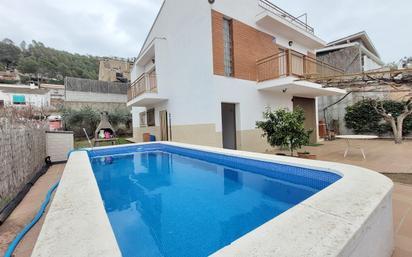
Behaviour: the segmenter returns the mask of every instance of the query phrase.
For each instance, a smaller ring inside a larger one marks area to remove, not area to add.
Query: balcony
[[[323,48],[326,43],[315,35],[314,28],[307,24],[307,13],[296,17],[277,6],[268,0],[257,0],[260,10],[256,17],[256,24],[274,35],[278,35],[289,41],[297,42],[311,49]]]
[[[340,75],[344,73],[343,71],[313,58],[299,53],[292,50],[286,50],[286,51],[265,58],[257,61],[257,70],[258,90],[286,94],[293,96],[313,98],[313,97],[337,95],[341,95],[347,92],[344,90],[333,88],[325,88],[320,84],[304,81],[304,77],[329,76]]]
[[[312,34],[314,34],[314,28],[308,25],[306,20],[305,22],[300,20],[300,17],[296,17],[290,14],[284,10],[267,0],[258,0],[258,2],[259,6],[275,15],[284,19],[295,26],[296,26]],[[308,16],[305,14],[301,16]]]
[[[311,57],[302,54],[292,50],[286,50],[286,51],[267,57],[257,61],[257,78],[258,82],[281,78],[291,76],[299,77],[300,78],[308,76],[327,76],[340,75],[344,73],[343,70],[341,70]]]
[[[144,73],[133,82],[128,89],[127,93],[128,99],[128,106],[146,107],[147,105],[154,104],[158,102],[166,100],[167,99],[162,98],[158,95],[157,76],[155,71],[148,73]]]

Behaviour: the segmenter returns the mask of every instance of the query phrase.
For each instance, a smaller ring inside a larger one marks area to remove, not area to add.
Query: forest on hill
[[[0,70],[12,70],[16,69],[28,79],[34,78],[61,81],[67,76],[90,79],[98,79],[99,63],[100,57],[86,55],[74,54],[64,51],[48,47],[42,43],[34,40],[28,44],[23,40],[18,46],[11,39],[3,39],[0,43]]]

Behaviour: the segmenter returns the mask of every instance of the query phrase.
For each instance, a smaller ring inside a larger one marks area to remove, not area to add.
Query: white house
[[[333,74],[342,72],[329,65],[323,65],[316,60],[315,49],[325,47],[326,43],[315,35],[313,28],[266,0],[208,0],[165,0],[141,50],[134,65],[131,76],[133,82],[128,91],[128,106],[133,107],[134,129],[134,137],[136,141],[143,141],[143,133],[150,133],[156,136],[158,140],[165,140],[251,151],[264,151],[268,146],[260,130],[256,129],[256,121],[262,120],[262,114],[266,107],[292,109],[300,106],[304,108],[306,119],[305,126],[309,129],[314,129],[313,140],[317,140],[318,136],[317,97],[345,93],[340,89],[322,88],[321,85],[301,80],[303,75],[312,73]]]
[[[383,67],[384,63],[381,59],[379,54],[371,39],[365,31],[362,31],[339,39],[328,43],[326,47],[316,50],[317,56],[319,60],[342,70],[347,73],[356,73],[379,69]]]
[[[0,84],[0,107],[7,106],[22,107],[29,106],[33,107],[42,108],[50,107],[51,102],[50,99],[50,93],[48,89],[27,86],[25,85],[16,85]]]
[[[329,64],[350,74],[382,69],[384,63],[381,59],[379,54],[371,39],[365,31],[362,31],[336,40],[328,43],[326,47],[317,50],[317,59],[322,62]],[[350,129],[346,128],[345,118],[346,112],[346,108],[365,98],[390,98],[390,93],[386,92],[377,92],[372,89],[368,90],[365,88],[364,92],[353,92],[358,90],[354,87],[352,93],[342,98],[342,96],[332,96],[320,97],[318,100],[319,116],[329,127],[339,134],[353,134],[354,132]]]

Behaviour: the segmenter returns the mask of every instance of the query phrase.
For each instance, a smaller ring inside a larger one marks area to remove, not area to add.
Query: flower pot
[[[317,159],[317,155],[308,153],[298,153],[298,156],[299,158],[308,159],[316,160]]]

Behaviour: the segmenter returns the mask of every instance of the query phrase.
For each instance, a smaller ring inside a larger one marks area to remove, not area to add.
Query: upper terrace
[[[275,34],[280,34],[289,40],[297,42],[305,42],[308,48],[315,49],[320,48],[325,46],[326,42],[316,36],[314,28],[307,24],[307,15],[306,13],[299,16],[295,16],[287,12],[274,4],[268,0],[257,0],[260,8],[260,12],[256,16],[256,24],[266,30]]]
[[[314,28],[308,25],[307,22],[307,14],[304,14],[300,16],[296,17],[287,12],[274,4],[271,2],[267,0],[259,0],[258,2],[259,6],[272,13],[286,20],[295,26],[296,26],[312,34],[314,34]],[[305,21],[301,21],[303,20],[299,19],[303,17],[305,17]]]

